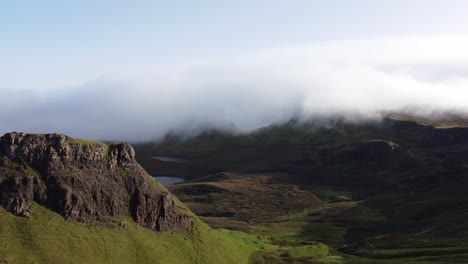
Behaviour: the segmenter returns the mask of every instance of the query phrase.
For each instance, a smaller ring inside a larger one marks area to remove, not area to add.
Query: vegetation
[[[104,144],[99,142],[94,141],[81,139],[70,137],[66,136],[68,137],[66,138],[69,143],[74,144],[85,146],[96,145]]]
[[[183,176],[189,181],[167,188],[181,199],[174,201],[183,207],[187,205],[197,216],[193,231],[184,233],[157,233],[138,226],[130,219],[116,219],[111,224],[68,222],[58,215],[36,204],[30,218],[16,217],[0,209],[0,263],[58,263],[66,260],[70,262],[115,263],[282,263],[387,264],[407,263],[422,264],[468,263],[468,225],[466,220],[468,209],[466,163],[468,135],[465,130],[447,128],[440,135],[440,129],[405,120],[388,119],[381,123],[373,122],[349,124],[336,119],[326,126],[294,122],[274,125],[247,135],[210,131],[191,139],[170,135],[162,143],[136,146],[137,157],[151,173]],[[177,163],[157,161],[151,158],[160,155],[188,158],[189,162]]]
[[[277,248],[262,249],[254,254],[253,263],[425,263],[429,264],[452,263],[467,263],[468,238],[466,216],[468,201],[464,194],[467,181],[465,175],[468,167],[466,162],[468,133],[458,126],[463,123],[459,120],[453,124],[456,128],[438,129],[432,124],[410,120],[389,118],[379,122],[348,123],[336,120],[327,125],[293,122],[271,126],[247,135],[227,135],[211,131],[209,138],[206,134],[182,141],[165,141],[150,148],[143,144],[136,149],[140,159],[147,153],[189,158],[191,162],[184,164],[157,163],[167,174],[186,177],[189,181],[169,188],[198,215],[214,228],[229,228],[258,236]],[[329,253],[320,255],[307,250],[318,242],[326,245]],[[200,188],[211,185],[219,189]]]
[[[0,263],[248,263],[250,255],[264,246],[263,241],[242,233],[228,230],[213,230],[198,220],[192,232],[188,233],[159,233],[140,227],[130,219],[116,219],[115,223],[106,225],[96,222],[86,224],[67,221],[57,214],[34,203],[32,209],[33,213],[30,218],[26,218],[14,216],[0,208]],[[125,223],[125,228],[121,227],[119,223]]]
[[[397,120],[406,121],[413,121],[419,124],[427,126],[433,126],[437,128],[444,128],[463,127],[468,127],[468,122],[466,118],[466,114],[448,113],[436,113],[430,117],[425,116],[406,113],[397,113],[392,113],[386,114],[393,119]]]

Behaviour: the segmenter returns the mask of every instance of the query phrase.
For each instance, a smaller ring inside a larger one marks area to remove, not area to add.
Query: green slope
[[[33,215],[29,218],[17,217],[7,212],[0,206],[0,263],[165,263],[248,263],[252,254],[263,246],[261,241],[252,238],[242,233],[224,230],[213,230],[197,219],[193,230],[188,233],[159,233],[140,227],[130,219],[116,219],[113,224],[91,223],[78,223],[64,220],[61,216],[35,203],[32,207]],[[120,227],[121,220],[125,222],[127,228]]]

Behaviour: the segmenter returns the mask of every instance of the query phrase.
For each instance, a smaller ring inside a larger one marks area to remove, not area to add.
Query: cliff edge
[[[185,208],[178,206],[171,194],[152,177],[146,173],[136,161],[134,149],[128,143],[109,145],[101,143],[76,139],[60,134],[46,134],[42,135],[21,133],[6,133],[0,140],[0,204],[8,211],[16,215],[27,216],[31,215],[30,205],[35,202],[58,213],[68,220],[77,221],[86,221],[91,220],[106,221],[119,216],[129,216],[140,225],[156,231],[177,231],[190,230],[194,219]]]

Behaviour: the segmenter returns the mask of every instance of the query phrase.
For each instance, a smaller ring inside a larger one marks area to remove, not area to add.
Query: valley
[[[3,1],[0,5],[0,105],[0,264],[468,264],[468,23],[468,0],[317,1],[111,1]]]
[[[381,121],[372,120],[354,123],[331,118],[326,125],[312,121],[276,124],[245,134],[219,130],[209,130],[190,138],[169,134],[163,141],[135,144],[134,148],[127,143],[107,144],[73,138],[60,134],[7,133],[0,140],[0,263],[84,263],[244,263],[259,264],[314,263],[335,264],[408,263],[421,264],[464,263],[468,260],[468,198],[465,193],[468,182],[468,134],[463,126],[438,128],[411,120],[386,118]]]
[[[468,199],[465,195],[468,174],[464,166],[468,149],[463,128],[438,128],[412,121],[388,119],[380,123],[351,124],[336,122],[329,129],[308,124],[292,123],[271,126],[247,135],[213,131],[185,141],[177,141],[173,135],[158,145],[136,145],[137,159],[149,171],[158,167],[169,175],[186,175],[186,182],[168,186],[170,190],[210,227],[240,231],[257,237],[278,248],[257,251],[256,263],[465,263],[468,258],[468,237],[464,231],[468,225]],[[144,157],[146,152],[190,159],[191,163],[162,162],[147,164]],[[327,246],[326,254],[321,250],[295,255],[291,251],[308,251],[302,247],[320,247],[316,245]]]

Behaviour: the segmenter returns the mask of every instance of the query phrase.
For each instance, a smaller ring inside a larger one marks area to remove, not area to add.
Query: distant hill
[[[385,113],[382,119],[365,119],[355,122],[348,121],[344,118],[336,117],[332,119],[312,119],[304,121],[293,120],[264,127],[249,133],[236,133],[223,130],[208,130],[196,136],[191,137],[181,136],[175,133],[169,134],[162,140],[135,145],[138,160],[149,173],[155,175],[170,175],[175,174],[190,178],[203,176],[214,173],[233,170],[244,172],[273,171],[288,171],[292,163],[304,163],[306,159],[315,160],[324,154],[336,152],[335,148],[346,148],[357,147],[363,143],[378,140],[393,142],[401,146],[404,154],[406,149],[463,144],[468,143],[468,120],[459,115],[446,115],[443,120],[440,114],[433,118],[397,113]],[[194,158],[194,162],[176,165],[171,163],[155,161],[152,157],[165,155],[189,159]]]
[[[385,116],[392,119],[402,121],[411,121],[415,122],[419,124],[428,126],[430,125],[439,128],[464,127],[468,127],[468,114],[464,113],[461,113],[445,111],[446,112],[435,112],[428,115],[410,113],[394,112],[381,113]]]
[[[191,138],[170,135],[165,140],[136,145],[137,158],[150,173],[183,177],[188,181],[168,187],[199,216],[213,227],[221,227],[264,235],[284,249],[276,252],[266,251],[262,257],[274,263],[400,263],[429,264],[468,263],[468,236],[466,232],[468,225],[468,199],[466,195],[468,184],[468,123],[464,116],[446,114],[429,117],[394,113],[385,115],[381,119],[365,119],[353,123],[341,118],[300,121],[296,120],[268,126],[252,132],[243,134],[212,130]],[[301,245],[313,245],[314,240],[336,250],[330,252],[334,260],[307,259],[312,253],[297,257],[285,248]],[[174,163],[155,160],[151,156],[181,157],[190,161],[185,163]]]

